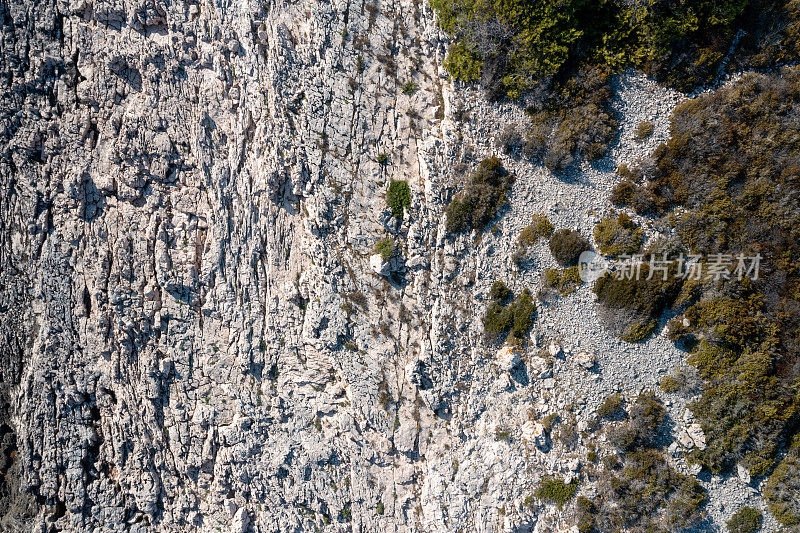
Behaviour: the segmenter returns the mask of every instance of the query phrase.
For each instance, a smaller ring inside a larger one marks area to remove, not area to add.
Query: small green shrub
[[[653,123],[649,121],[642,121],[636,126],[635,133],[635,138],[640,141],[645,139],[649,137],[653,134],[655,128]]]
[[[520,342],[533,326],[536,314],[536,310],[532,295],[528,289],[524,289],[514,300],[507,304],[513,294],[502,282],[497,281],[493,284],[492,295],[493,301],[488,305],[484,320],[484,332],[492,339],[499,339],[509,333],[511,342]]]
[[[446,229],[452,233],[456,233],[474,230],[482,230],[496,215],[502,205],[506,203],[506,196],[511,186],[513,179],[503,167],[498,158],[492,157],[482,161],[476,170],[471,174],[463,191],[452,200],[446,211]]]
[[[388,164],[389,160],[389,156],[386,152],[382,152],[378,154],[377,159],[378,164],[384,166]]]
[[[394,240],[390,237],[385,237],[378,242],[375,247],[376,251],[380,254],[383,260],[387,261],[393,257],[396,252],[396,248]]]
[[[727,528],[730,533],[754,533],[760,529],[763,518],[761,512],[754,508],[749,506],[744,506],[737,510],[726,523]]]
[[[644,262],[637,277],[633,267],[633,279],[607,274],[596,280],[593,290],[598,298],[597,314],[608,329],[631,342],[641,340],[651,333],[658,323],[653,323],[666,305],[674,301],[680,291],[681,279],[671,274],[666,281],[657,276],[649,278],[649,266]]]
[[[643,235],[642,229],[634,223],[628,215],[622,213],[617,216],[613,216],[602,220],[598,223],[594,230],[594,237],[599,249],[603,254],[615,257],[621,255],[630,255],[638,252],[641,246]]]
[[[577,265],[563,269],[546,269],[544,273],[544,286],[558,291],[563,297],[576,291],[582,282]]]
[[[617,206],[627,206],[632,203],[636,190],[636,185],[628,179],[618,182],[612,190],[610,197],[611,203]]]
[[[559,229],[551,237],[549,243],[550,250],[553,256],[560,265],[565,266],[571,266],[578,262],[580,254],[584,251],[589,249],[588,241],[577,231],[565,229]]]
[[[606,397],[597,410],[597,416],[601,418],[610,418],[619,413],[622,407],[623,397],[621,394],[615,393]]]
[[[621,340],[630,343],[638,343],[648,338],[657,328],[658,322],[653,319],[646,319],[648,320],[639,321],[632,324],[624,331],[620,337]]]
[[[578,480],[573,480],[568,484],[562,480],[552,477],[544,477],[540,482],[539,487],[535,493],[536,497],[548,503],[553,503],[561,507],[574,497],[577,491],[578,485]]]
[[[411,194],[409,184],[405,181],[392,179],[386,193],[386,203],[395,218],[402,219],[404,209],[408,209],[411,204]]]
[[[403,94],[410,95],[416,92],[418,88],[418,85],[413,81],[408,81],[403,84],[402,89]]]
[[[490,292],[490,296],[492,300],[502,303],[506,302],[513,297],[513,293],[504,282],[500,280],[496,280],[492,285]]]
[[[541,238],[547,238],[552,235],[554,228],[547,217],[545,215],[537,214],[533,216],[532,224],[523,228],[518,238],[518,244],[523,247],[527,247],[533,245]]]
[[[514,300],[511,305],[513,316],[513,324],[511,330],[511,334],[514,339],[519,340],[523,338],[530,330],[533,327],[536,313],[536,309],[531,292],[525,288],[522,293]]]
[[[680,390],[682,385],[680,380],[677,377],[670,375],[663,377],[660,382],[659,386],[663,392],[668,393],[674,393]]]
[[[385,511],[384,505],[382,501],[379,501],[376,508],[376,511],[378,515],[383,515]]]

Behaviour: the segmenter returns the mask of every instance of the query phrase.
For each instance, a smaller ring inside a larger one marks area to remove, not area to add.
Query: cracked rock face
[[[580,180],[562,181],[530,162],[503,161],[518,177],[498,233],[453,239],[445,233],[443,211],[462,176],[453,170],[495,153],[493,138],[503,125],[523,118],[519,106],[488,103],[469,89],[451,87],[441,66],[446,48],[426,2],[255,2],[10,0],[0,6],[2,26],[0,136],[0,426],[4,475],[0,485],[2,531],[302,531],[323,528],[360,531],[555,530],[567,523],[558,510],[524,502],[544,474],[572,475],[580,451],[549,444],[539,418],[577,404],[577,419],[588,420],[606,392],[653,387],[664,372],[681,363],[681,354],[660,336],[638,346],[623,346],[599,327],[588,288],[538,314],[535,334],[540,345],[499,364],[483,341],[481,321],[492,281],[516,272],[510,259],[517,234],[535,212],[545,212],[555,223],[591,233],[593,208],[607,208],[615,164],[644,154],[667,136],[669,112],[681,97],[633,75],[619,80],[616,104],[625,119],[619,144],[599,166],[579,170]],[[384,193],[392,178],[409,181],[412,205],[400,222],[386,208]],[[389,234],[396,239],[406,260],[403,269],[374,264],[375,242]],[[516,275],[514,289],[538,286],[541,269],[555,265],[543,244],[533,252],[536,269]],[[632,128],[646,115],[657,124],[650,144],[634,143]],[[578,366],[562,358],[562,346],[573,353],[598,353]],[[533,355],[549,346],[553,360],[544,365]]]

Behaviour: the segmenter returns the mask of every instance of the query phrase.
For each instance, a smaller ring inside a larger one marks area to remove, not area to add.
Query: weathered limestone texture
[[[623,118],[620,138],[609,156],[566,180],[535,164],[502,156],[517,180],[497,232],[453,238],[444,229],[444,208],[465,175],[483,158],[498,152],[493,139],[506,123],[525,120],[518,104],[489,104],[473,90],[451,86],[441,66],[446,46],[425,0],[384,2],[292,0],[8,0],[0,3],[2,107],[0,113],[0,355],[1,531],[10,531],[449,531],[555,531],[569,526],[569,514],[530,498],[542,475],[578,476],[586,438],[568,446],[551,440],[537,421],[556,411],[581,428],[608,392],[637,393],[683,362],[681,354],[662,336],[638,345],[623,345],[598,324],[589,287],[539,310],[533,347],[505,362],[484,344],[481,322],[492,281],[502,277],[515,290],[539,288],[542,269],[556,265],[542,241],[531,250],[530,267],[522,272],[511,261],[518,232],[536,212],[546,213],[557,227],[573,227],[588,235],[608,203],[615,165],[645,154],[668,136],[668,114],[681,97],[632,74],[618,80],[616,105]],[[383,196],[391,178],[408,180],[413,203],[402,221],[392,217]],[[377,240],[390,236],[401,252],[389,265],[370,265]],[[633,141],[634,126],[646,117],[657,124],[648,144]],[[668,409],[682,428],[685,402],[677,399]],[[711,489],[747,500],[729,480]],[[545,363],[546,347],[554,340],[564,349]],[[581,353],[592,354],[592,368],[574,362]],[[690,431],[686,447],[703,440]],[[676,446],[676,465],[687,468]]]

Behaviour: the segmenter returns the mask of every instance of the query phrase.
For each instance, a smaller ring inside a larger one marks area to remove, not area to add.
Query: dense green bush
[[[512,300],[513,294],[502,281],[497,281],[492,285],[491,296],[493,301],[488,305],[484,320],[484,331],[491,340],[500,339],[508,333],[510,342],[520,342],[530,330],[534,324],[536,309],[531,292],[525,288],[517,297]]]
[[[511,186],[513,179],[505,169],[499,159],[494,157],[483,160],[475,171],[471,174],[463,191],[454,198],[446,210],[446,224],[447,230],[453,233],[469,231],[474,229],[481,230],[496,216],[500,208],[507,200],[506,196]]]
[[[606,218],[600,221],[594,229],[594,239],[598,247],[603,254],[615,257],[621,255],[629,255],[637,253],[642,244],[642,230],[629,216],[624,213],[620,213],[619,215]]]
[[[638,343],[648,338],[657,328],[658,324],[656,320],[651,318],[632,323],[624,331],[620,336],[620,339],[626,342],[633,343]]]
[[[742,65],[753,65],[761,68],[777,62],[794,60],[800,51],[800,8],[795,0],[758,1],[754,0],[701,0],[690,2],[653,1],[644,3],[609,0],[590,2],[583,0],[536,1],[528,0],[431,0],[441,26],[453,39],[444,65],[454,78],[467,82],[479,81],[490,97],[497,98],[507,95],[515,99],[527,90],[547,85],[555,79],[568,78],[571,73],[587,65],[597,65],[616,70],[633,65],[679,89],[686,90],[713,80],[738,31],[744,30],[745,38],[738,48],[736,60]]]
[[[541,214],[537,214],[532,217],[532,224],[523,228],[518,238],[518,244],[525,247],[533,245],[541,238],[547,238],[552,235],[554,228],[552,224],[546,216]]]
[[[511,307],[514,319],[511,330],[511,336],[515,339],[522,339],[530,330],[533,327],[536,313],[536,309],[531,292],[525,288],[522,293],[512,302]]]
[[[726,523],[729,533],[754,533],[760,529],[763,517],[760,511],[752,507],[745,506],[737,510]]]
[[[410,95],[416,92],[418,88],[418,85],[413,81],[408,81],[403,84],[402,89],[403,94]]]
[[[626,214],[622,213],[618,215],[603,219],[596,226],[594,230],[594,238],[598,245],[599,250],[604,254],[613,257],[621,255],[629,255],[637,253],[641,246],[643,235],[642,229]]]
[[[386,203],[391,211],[393,216],[402,220],[404,209],[408,209],[411,204],[411,193],[409,185],[406,181],[392,179],[386,193]]]
[[[631,180],[626,179],[619,182],[613,189],[610,196],[610,200],[614,205],[621,206],[625,206],[629,205],[633,202],[634,196],[636,193],[636,186]]]
[[[578,262],[580,254],[584,251],[589,249],[588,241],[578,232],[574,230],[560,229],[555,232],[551,237],[549,243],[549,247],[552,254],[556,261],[563,266],[571,266]]]
[[[544,272],[544,284],[545,288],[553,289],[557,291],[563,296],[571,294],[579,287],[582,282],[577,265],[563,269],[546,269]]]
[[[787,527],[793,527],[800,526],[800,436],[796,436],[792,445],[767,481],[764,487],[764,494],[771,512],[780,523]]]
[[[603,418],[610,418],[619,413],[622,407],[623,399],[622,395],[614,393],[606,397],[597,410],[597,416]]]
[[[394,255],[396,251],[395,241],[390,237],[385,237],[378,242],[375,247],[376,250],[381,256],[385,261],[391,259]]]
[[[575,496],[578,486],[578,480],[573,480],[569,483],[565,483],[563,480],[551,477],[544,477],[540,482],[539,487],[535,493],[536,497],[546,502],[556,504],[561,507]]]

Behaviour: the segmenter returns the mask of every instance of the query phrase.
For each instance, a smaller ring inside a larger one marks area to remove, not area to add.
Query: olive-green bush
[[[492,299],[484,316],[484,331],[491,340],[498,340],[507,335],[509,340],[513,343],[520,343],[535,323],[536,309],[531,292],[525,288],[517,297],[512,300],[513,294],[502,281],[497,281],[492,286],[491,295]]]
[[[495,157],[482,160],[477,169],[470,176],[464,189],[451,202],[446,211],[446,229],[452,233],[456,233],[474,230],[482,230],[497,214],[501,206],[506,203],[506,196],[511,186],[513,179],[502,165],[501,161]]]
[[[629,255],[637,253],[640,249],[643,237],[643,231],[628,215],[621,213],[618,215],[603,219],[598,223],[594,229],[594,237],[599,249],[603,254],[614,257],[621,255]]]
[[[544,272],[544,288],[553,289],[559,292],[563,297],[575,292],[582,282],[577,265],[561,269],[546,269]]]
[[[761,528],[763,517],[760,511],[750,506],[744,506],[737,510],[726,523],[727,529],[729,533],[754,533]]]
[[[550,250],[553,256],[558,263],[563,266],[571,266],[578,262],[579,257],[582,252],[589,249],[588,241],[578,232],[574,230],[564,229],[559,229],[550,237],[549,246]]]
[[[544,477],[540,482],[539,487],[535,494],[536,497],[548,503],[552,503],[561,507],[574,497],[577,491],[578,485],[578,480],[573,480],[569,483],[557,478],[551,477]]]

